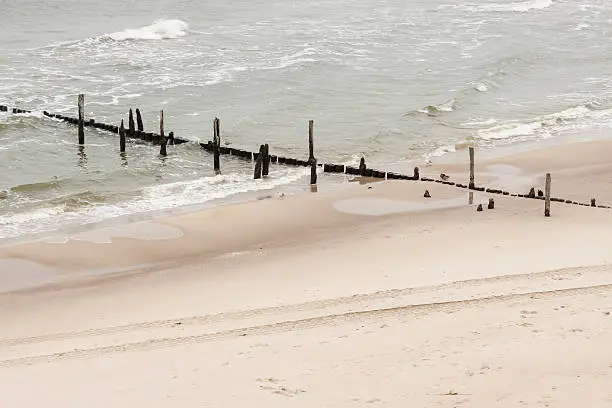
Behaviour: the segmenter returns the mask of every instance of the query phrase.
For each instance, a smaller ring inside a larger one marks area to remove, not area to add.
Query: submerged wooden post
[[[84,128],[84,94],[79,94],[78,97],[78,136],[79,144],[83,145],[85,143]]]
[[[160,149],[160,155],[165,157],[166,155],[167,157],[167,147],[166,149],[167,143],[167,139],[166,137],[162,137],[162,139]]]
[[[213,143],[214,165],[214,171],[219,173],[220,169],[220,121],[216,116],[213,122]]]
[[[360,160],[359,170],[359,174],[362,176],[365,176],[366,166],[365,162],[365,158],[362,157]]]
[[[316,174],[317,161],[314,155],[314,148],[313,135],[314,121],[309,119],[309,161],[311,168],[311,173],[310,184],[314,186],[317,182],[317,172]]]
[[[129,110],[128,124],[129,128],[129,134],[132,138],[134,136],[135,130],[135,126],[133,112],[131,108]]]
[[[125,133],[124,122],[122,119],[121,124],[119,129],[120,145],[120,152],[123,153],[125,152],[126,142]]]
[[[254,179],[260,179],[262,176],[262,166],[265,147],[262,143],[260,146],[259,153],[257,156],[257,158],[254,171]]]
[[[550,205],[551,181],[551,177],[550,173],[546,173],[545,192],[545,217],[550,217]]]
[[[270,157],[269,154],[269,145],[265,143],[262,161],[262,176],[268,176],[269,172]]]
[[[473,189],[475,186],[475,181],[474,170],[475,166],[474,161],[474,147],[469,146],[470,166],[470,174],[469,185],[469,189]]]
[[[136,109],[136,115],[137,129],[142,132],[144,129],[143,123],[140,110],[137,107]]]

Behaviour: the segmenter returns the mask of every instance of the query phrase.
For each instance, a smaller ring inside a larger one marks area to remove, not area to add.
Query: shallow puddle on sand
[[[465,206],[467,203],[466,197],[461,197],[449,199],[435,200],[428,202],[415,202],[382,198],[370,198],[364,197],[358,198],[346,199],[335,203],[334,208],[341,212],[352,214],[374,216],[385,215],[404,212],[415,212],[451,208]]]
[[[50,268],[32,261],[21,259],[7,258],[9,259],[0,259],[0,293],[39,286],[45,284],[55,281],[57,277],[53,270]]]

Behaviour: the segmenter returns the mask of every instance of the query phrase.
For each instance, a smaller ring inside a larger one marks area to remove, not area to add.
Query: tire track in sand
[[[178,321],[183,326],[212,324],[230,320],[237,321],[257,317],[317,310],[338,306],[356,304],[364,302],[425,293],[433,293],[451,290],[458,290],[467,286],[472,287],[480,287],[496,283],[512,282],[518,284],[523,283],[532,283],[539,279],[564,280],[581,277],[586,273],[597,273],[611,271],[612,265],[605,264],[591,267],[580,267],[566,268],[534,273],[498,276],[465,280],[437,285],[385,290],[342,297],[257,309],[232,311],[206,315],[173,318],[130,324],[34,336],[18,338],[0,339],[0,347],[6,347],[31,344],[52,341],[126,333],[147,330],[173,327]]]
[[[63,352],[0,360],[0,368],[4,368],[25,365],[56,362],[71,359],[89,358],[130,352],[151,350],[232,339],[245,336],[257,336],[284,333],[300,330],[307,330],[323,326],[340,325],[358,321],[378,321],[383,318],[422,315],[439,312],[452,313],[463,309],[482,305],[532,299],[537,300],[564,297],[575,295],[608,294],[612,289],[612,284],[590,286],[548,291],[537,291],[506,295],[485,297],[474,299],[400,306],[389,308],[367,310],[328,315],[292,321],[286,321],[269,324],[188,336],[160,338],[109,346],[79,349]]]

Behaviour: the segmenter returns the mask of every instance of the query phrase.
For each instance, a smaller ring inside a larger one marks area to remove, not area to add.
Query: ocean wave
[[[417,112],[426,114],[429,116],[436,116],[445,113],[452,112],[456,110],[456,105],[457,103],[455,99],[452,99],[444,103],[437,105],[429,105],[421,109],[418,109]]]
[[[456,9],[465,9],[470,11],[511,12],[527,12],[531,10],[542,10],[550,7],[554,4],[552,0],[527,0],[529,1],[516,2],[501,4],[497,3],[484,5],[480,4],[471,3],[455,5],[443,5],[438,7],[438,9],[443,9],[447,8]]]
[[[189,181],[183,181],[147,187],[143,189],[139,197],[119,202],[109,203],[108,198],[89,192],[80,193],[56,200],[44,207],[30,208],[24,211],[11,212],[0,215],[0,238],[9,238],[28,234],[55,231],[58,225],[71,226],[91,224],[112,218],[148,212],[155,210],[169,210],[181,207],[203,203],[241,193],[269,189],[294,182],[308,174],[311,170],[303,168],[279,168],[272,177],[255,181],[250,174],[232,174],[211,176]],[[48,188],[43,182],[28,188],[41,189]]]
[[[48,202],[53,207],[63,207],[65,212],[77,211],[82,208],[93,205],[102,204],[106,202],[109,197],[102,194],[98,194],[91,191],[85,191],[59,197],[49,200]]]
[[[482,83],[478,83],[474,88],[476,91],[481,92],[486,92],[489,90],[488,86],[484,83],[480,82]]]
[[[181,20],[156,20],[153,24],[135,29],[129,29],[105,35],[104,37],[117,41],[136,40],[152,40],[173,39],[186,36],[188,31],[188,24]]]
[[[45,192],[51,189],[56,189],[59,185],[59,181],[44,181],[46,182],[41,182],[24,184],[12,187],[9,191],[16,193],[32,193]]]
[[[541,138],[548,137],[555,133],[572,128],[577,128],[595,125],[599,121],[602,123],[608,123],[612,117],[612,108],[602,107],[595,103],[590,104],[574,106],[558,112],[543,116],[536,117],[526,121],[510,122],[483,129],[478,130],[475,137],[482,140],[498,140],[529,136],[536,136]]]
[[[512,3],[508,4],[498,4],[484,5],[480,6],[481,9],[487,11],[502,11],[523,12],[527,12],[531,10],[540,10],[545,9],[553,5],[553,0],[528,0],[530,1]]]

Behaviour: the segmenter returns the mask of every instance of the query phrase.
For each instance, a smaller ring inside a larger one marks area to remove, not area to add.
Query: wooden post
[[[269,154],[269,145],[265,143],[262,161],[262,176],[268,176],[269,172],[270,157]]]
[[[260,147],[255,166],[254,173],[254,179],[260,179],[262,176],[262,165],[265,147],[263,144]]]
[[[78,97],[78,136],[79,144],[82,145],[85,143],[84,128],[84,94],[79,94]]]
[[[167,157],[167,147],[166,149],[167,143],[167,139],[166,137],[162,137],[162,139],[160,149],[160,155],[165,157],[166,155]]]
[[[163,110],[160,110],[160,136],[164,137],[164,114]]]
[[[362,176],[365,176],[366,166],[365,162],[365,158],[362,157],[360,160],[359,170],[359,174]]]
[[[413,176],[413,180],[420,180],[420,176],[419,169],[420,168],[416,167],[415,166]]]
[[[144,131],[144,128],[140,110],[137,107],[136,109],[136,115],[137,127],[140,132]]]
[[[123,119],[121,122],[121,124],[119,129],[120,145],[120,152],[123,153],[125,152],[126,142],[124,123]]]
[[[550,205],[551,181],[551,177],[550,173],[546,174],[545,195],[545,217],[550,217]]]
[[[488,209],[494,209],[494,200],[493,198],[489,198]]]
[[[475,181],[474,170],[475,166],[474,161],[474,147],[469,147],[470,165],[470,174],[469,185],[469,189],[474,189],[475,185]]]
[[[216,116],[213,122],[213,143],[214,165],[214,171],[219,173],[220,169],[220,121]],[[260,178],[261,176],[261,170],[260,172]]]
[[[173,131],[170,131],[166,142],[170,145],[174,145],[174,135]]]
[[[316,185],[317,181],[317,174],[316,169],[317,165],[317,161],[314,155],[314,148],[313,135],[314,121],[309,119],[309,161],[311,168],[311,172],[310,185]]]
[[[133,112],[131,108],[129,110],[128,124],[129,128],[129,134],[132,138],[134,136],[135,130],[135,126]]]

